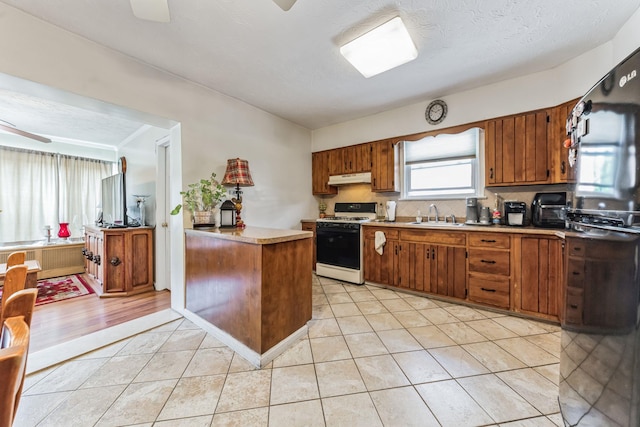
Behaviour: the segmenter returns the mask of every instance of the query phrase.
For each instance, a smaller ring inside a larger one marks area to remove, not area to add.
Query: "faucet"
[[[456,218],[454,214],[451,214],[447,217],[445,217],[445,222],[447,222],[447,218],[450,218],[452,224],[456,224]]]
[[[427,220],[427,222],[430,222],[430,217],[432,209],[435,210],[435,221],[436,223],[439,221],[438,216],[438,210],[435,204],[431,204],[428,209]]]

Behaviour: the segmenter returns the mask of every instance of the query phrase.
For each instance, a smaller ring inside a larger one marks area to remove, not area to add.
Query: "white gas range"
[[[361,224],[376,219],[376,202],[366,203],[336,203],[334,208],[335,216],[316,220],[316,235],[317,257],[316,271],[318,275],[358,284],[364,283],[364,277],[362,268],[363,262],[363,235],[361,231]]]

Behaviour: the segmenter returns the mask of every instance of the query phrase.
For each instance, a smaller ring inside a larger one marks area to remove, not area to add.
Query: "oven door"
[[[326,223],[317,223],[316,235],[317,253],[317,262],[323,264],[358,270],[360,269],[361,249],[360,224],[348,223]]]

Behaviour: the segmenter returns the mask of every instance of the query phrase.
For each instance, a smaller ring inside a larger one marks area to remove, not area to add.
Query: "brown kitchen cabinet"
[[[337,194],[338,189],[334,186],[329,186],[328,184],[330,172],[330,151],[323,151],[312,153],[312,193],[315,195],[324,195]]]
[[[514,290],[514,311],[531,314],[550,320],[558,321],[560,312],[561,290],[563,279],[563,242],[560,238],[532,236],[525,235],[517,238],[516,243],[519,247],[517,251],[520,255],[519,269],[516,275]]]
[[[398,260],[399,244],[398,237],[399,233],[397,229],[382,227],[365,227],[363,236],[364,244],[363,251],[364,277],[366,281],[392,286],[398,286]],[[375,249],[375,231],[380,231],[385,234],[386,242],[381,256]]]
[[[532,112],[504,117],[490,120],[485,123],[485,181],[487,186],[543,184],[550,182],[548,143],[549,114],[546,109]]]
[[[576,171],[575,167],[570,167],[568,163],[568,155],[569,149],[564,147],[564,141],[568,138],[566,130],[566,120],[576,104],[579,100],[578,98],[554,107],[551,111],[551,121],[549,141],[551,183],[568,183],[575,182],[575,175]]]
[[[304,231],[311,231],[313,234],[313,251],[312,268],[314,272],[316,269],[317,256],[316,253],[316,222],[314,221],[302,221],[301,224],[301,229]]]
[[[605,237],[566,237],[566,272],[564,280],[563,327],[580,331],[625,333],[636,327],[636,317],[638,298],[635,273],[637,261],[638,241],[633,235],[615,236]]]
[[[149,227],[125,228],[117,228],[111,229],[89,226],[85,226],[85,267],[87,273],[100,283],[102,292],[100,296],[127,296],[153,290],[153,229]]]
[[[510,308],[511,259],[511,235],[501,233],[477,233],[473,232],[468,235],[469,248],[468,252],[469,288],[469,300],[475,302],[486,304],[505,309]]]
[[[413,290],[462,299],[466,298],[466,233],[411,230],[400,230],[398,253],[397,286]]]
[[[397,150],[395,138],[371,143],[371,180],[371,188],[373,192],[399,192],[399,175]]]

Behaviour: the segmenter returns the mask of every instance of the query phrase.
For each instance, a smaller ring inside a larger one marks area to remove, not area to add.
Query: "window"
[[[473,128],[458,134],[444,134],[427,137],[417,141],[404,141],[403,146],[404,157],[403,180],[403,198],[408,199],[459,198],[478,195],[483,186],[481,181],[480,170],[480,145],[483,132],[481,128]]]
[[[82,224],[94,223],[100,198],[102,178],[113,174],[114,163],[43,152],[0,147],[0,211],[0,242],[12,242],[38,240],[44,240],[44,226],[49,225],[52,229],[52,234],[57,234],[59,222],[69,222],[73,237],[80,237]]]

